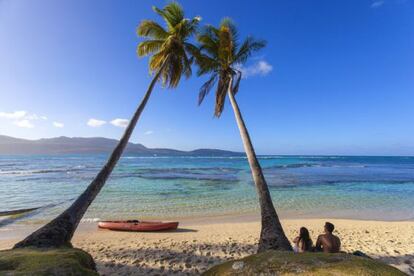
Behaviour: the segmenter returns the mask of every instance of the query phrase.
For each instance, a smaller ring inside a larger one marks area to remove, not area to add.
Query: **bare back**
[[[341,245],[340,239],[336,236],[332,234],[323,234],[318,237],[316,244],[316,248],[318,251],[322,251],[325,253],[338,253],[340,249]]]

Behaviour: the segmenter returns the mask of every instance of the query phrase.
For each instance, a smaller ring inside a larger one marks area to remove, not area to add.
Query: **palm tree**
[[[149,67],[150,71],[154,76],[143,98],[119,142],[115,148],[104,166],[87,188],[76,200],[72,205],[56,218],[14,246],[16,248],[31,246],[40,247],[48,247],[71,246],[70,241],[81,219],[89,206],[101,190],[117,163],[125,148],[141,114],[143,111],[150,97],[155,84],[158,80],[162,81],[163,86],[167,86],[174,89],[178,84],[183,74],[187,77],[191,76],[192,52],[197,48],[189,42],[189,39],[196,31],[200,18],[196,17],[192,19],[185,19],[183,9],[179,4],[173,2],[166,5],[163,9],[153,8],[155,12],[163,18],[167,25],[167,29],[152,20],[145,20],[141,22],[137,29],[137,34],[147,39],[138,44],[137,51],[138,56],[151,56],[149,63]]]
[[[251,37],[247,37],[241,44],[239,44],[237,31],[235,26],[230,19],[224,19],[218,28],[209,25],[204,28],[198,36],[198,40],[200,44],[200,51],[196,56],[196,62],[199,67],[198,75],[210,74],[208,81],[201,87],[199,95],[199,105],[211,89],[217,83],[216,93],[215,110],[214,115],[219,118],[223,111],[226,95],[229,97],[235,116],[249,164],[258,195],[261,212],[261,231],[258,252],[270,249],[283,250],[292,250],[290,243],[285,235],[277,214],[272,202],[270,193],[260,165],[258,161],[247,129],[235,97],[235,95],[238,91],[242,75],[240,68],[254,52],[259,50],[265,46],[265,41],[257,40]]]

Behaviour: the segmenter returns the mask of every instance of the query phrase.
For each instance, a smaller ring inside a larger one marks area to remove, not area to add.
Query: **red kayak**
[[[127,221],[101,221],[97,224],[99,228],[107,229],[119,231],[140,231],[138,232],[152,231],[173,230],[177,229],[179,222],[171,222],[149,221],[145,221],[129,220]]]

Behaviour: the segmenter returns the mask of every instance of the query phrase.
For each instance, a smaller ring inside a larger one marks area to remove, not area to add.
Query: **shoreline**
[[[96,261],[98,270],[101,274],[107,275],[118,274],[147,275],[166,274],[182,275],[186,273],[195,274],[201,273],[210,267],[228,260],[238,259],[256,252],[260,228],[260,221],[257,214],[238,215],[180,219],[179,230],[170,232],[119,232],[97,229],[97,223],[87,222],[81,223],[73,239],[74,246],[83,249],[91,254]],[[410,275],[414,275],[414,221],[386,221],[338,219],[321,218],[317,219],[287,218],[282,218],[281,221],[289,240],[293,240],[301,226],[307,227],[314,243],[318,234],[322,233],[325,220],[335,224],[336,228],[335,232],[342,240],[342,250],[350,253],[359,250],[374,258],[396,267]],[[26,226],[18,231],[0,231],[0,249],[8,249],[21,239],[41,225]]]
[[[244,210],[239,212],[229,211],[218,213],[205,213],[177,216],[166,215],[139,216],[139,220],[151,220],[174,221],[193,223],[200,223],[207,218],[213,220],[213,223],[219,221],[229,222],[230,221],[238,222],[259,220],[260,218],[258,209],[254,209],[247,211]],[[284,220],[306,220],[321,219],[363,221],[392,222],[414,222],[414,215],[402,219],[398,218],[396,219],[380,218],[369,216],[369,212],[364,211],[359,216],[349,215],[352,212],[342,212],[335,210],[329,213],[325,212],[319,212],[315,211],[311,213],[304,214],[296,211],[279,211],[278,212],[279,219]],[[21,209],[26,212],[18,213],[23,217],[14,217],[15,215],[0,214],[0,234],[4,228],[21,228],[28,227],[32,228],[39,227],[49,222],[49,219],[31,219],[31,214],[27,213],[26,209]],[[130,220],[137,219],[137,216],[123,216],[121,214],[118,216],[87,218],[81,219],[81,224],[97,223],[98,221],[111,220],[118,220],[121,215],[123,220]],[[27,209],[29,212],[40,208]],[[11,221],[4,224],[1,222],[10,220]],[[6,211],[11,212],[21,211],[21,210]]]

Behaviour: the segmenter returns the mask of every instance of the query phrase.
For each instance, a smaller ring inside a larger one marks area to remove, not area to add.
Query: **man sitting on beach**
[[[316,251],[322,251],[325,253],[338,253],[340,249],[341,244],[340,239],[336,236],[331,233],[334,231],[334,226],[331,222],[326,222],[324,227],[325,233],[326,234],[319,235],[316,242]]]

